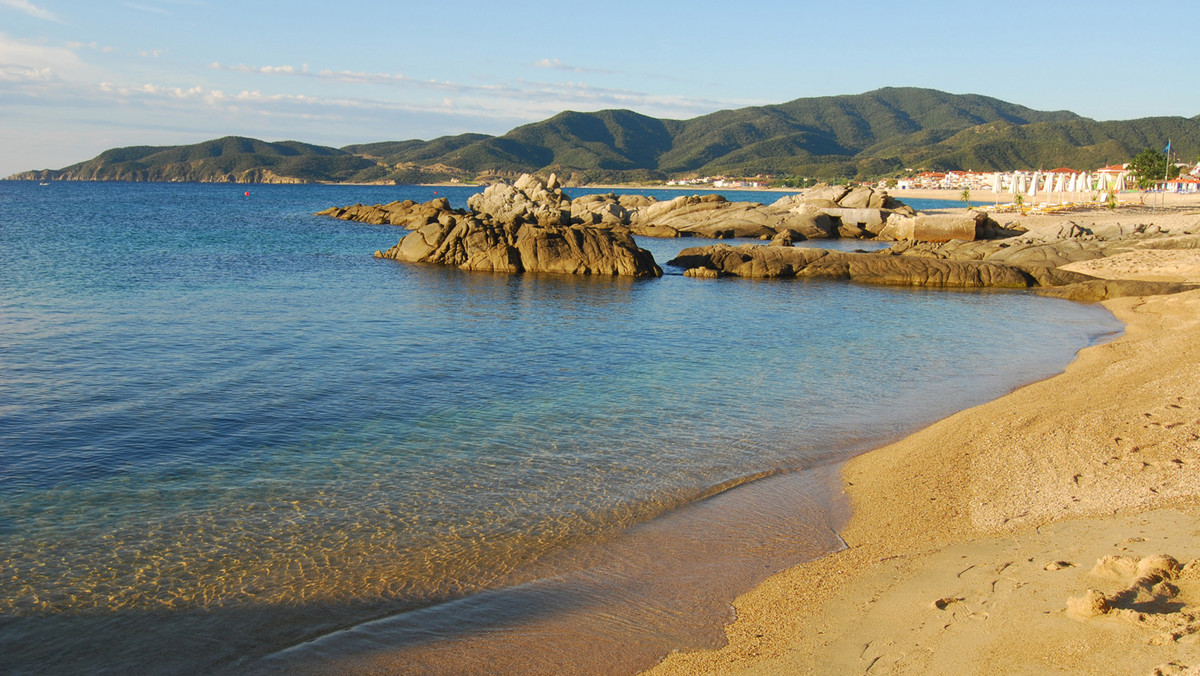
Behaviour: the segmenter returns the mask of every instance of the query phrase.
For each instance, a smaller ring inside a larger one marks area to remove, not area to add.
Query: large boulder
[[[602,195],[597,194],[582,196],[571,201],[569,210],[571,222],[576,224],[614,226],[630,224],[630,211],[621,201],[618,197],[612,194]]]
[[[636,246],[630,235],[619,230],[580,226],[544,226],[531,223],[498,223],[469,216],[430,224],[407,234],[397,245],[386,251],[376,251],[376,257],[413,262],[423,262],[455,266],[465,270],[504,272],[545,272],[585,275],[622,276],[638,278],[661,276],[662,272],[649,252]]]
[[[999,231],[999,225],[992,221],[986,212],[978,211],[970,211],[965,214],[919,214],[909,217],[898,215],[888,218],[885,225],[878,231],[879,238],[887,240],[934,242],[947,242],[955,240],[970,241],[986,238],[991,234]]]
[[[771,237],[776,234],[779,216],[760,204],[747,202],[730,202],[720,195],[682,196],[668,201],[654,203],[637,209],[632,218],[631,225],[642,227],[670,227],[682,234],[714,238],[729,238],[733,237],[750,238]]]

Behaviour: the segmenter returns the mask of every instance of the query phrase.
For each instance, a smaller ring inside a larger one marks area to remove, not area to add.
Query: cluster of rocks
[[[870,253],[845,253],[809,248],[789,248],[748,245],[733,247],[724,244],[686,249],[667,264],[683,268],[687,276],[705,278],[728,276],[766,278],[811,277],[849,280],[862,283],[942,287],[977,287],[1038,288],[1040,293],[1077,300],[1090,301],[1123,296],[1174,293],[1194,287],[1174,282],[1106,280],[1064,268],[1072,263],[1113,256],[1138,249],[1200,249],[1200,234],[1171,234],[1153,226],[1105,226],[1090,229],[1069,223],[986,241],[955,240],[939,243],[904,241],[882,251]]]
[[[444,198],[421,204],[408,201],[369,206],[334,207],[319,214],[353,221],[404,226],[411,231],[390,249],[374,253],[379,258],[455,266],[467,270],[513,273],[544,272],[584,275],[623,276],[638,278],[661,276],[662,272],[649,252],[638,247],[629,232],[572,224],[570,202],[553,176],[546,182],[525,175],[513,184],[496,184],[468,200],[468,210],[454,210]]]
[[[1200,235],[1173,236],[1153,226],[1108,226],[1088,228],[1070,224],[1032,230],[1003,228],[980,210],[958,215],[920,214],[882,192],[866,187],[823,187],[766,204],[728,201],[720,195],[681,196],[666,202],[643,196],[590,195],[570,200],[553,174],[546,180],[525,174],[513,183],[500,182],[469,198],[466,210],[454,210],[445,198],[423,203],[400,201],[382,205],[335,207],[320,214],[353,221],[401,226],[411,230],[394,247],[374,254],[382,258],[456,266],[463,269],[499,272],[548,272],[589,275],[655,277],[663,274],[650,253],[638,247],[632,236],[664,237],[757,238],[771,241],[772,246],[723,244],[685,249],[668,264],[682,268],[688,277],[815,277],[881,284],[944,287],[1046,288],[1063,297],[1088,300],[1125,295],[1173,292],[1187,287],[1172,283],[1106,281],[1062,267],[1072,263],[1110,256],[1136,248],[1200,248]],[[795,241],[837,237],[897,241],[891,248],[875,253],[848,253],[792,246]]]
[[[496,183],[468,199],[468,210],[453,210],[445,198],[421,204],[410,201],[331,208],[319,214],[366,223],[399,225],[413,230],[441,220],[446,213],[458,217],[469,215],[501,224],[535,224],[541,226],[588,226],[659,238],[694,236],[720,239],[735,238],[769,239],[781,245],[808,239],[849,238],[934,241],[973,240],[997,235],[1002,230],[981,211],[967,216],[922,215],[882,191],[867,187],[824,186],[798,195],[786,196],[771,204],[733,202],[718,194],[681,196],[665,201],[639,195],[594,194],[570,200],[553,174],[546,180],[525,174],[512,183]]]
[[[734,276],[756,278],[789,278],[798,277],[848,280],[860,283],[936,287],[981,287],[1026,288],[1037,282],[1016,267],[980,261],[962,261],[931,258],[904,258],[873,253],[850,253],[803,247],[777,247],[754,245],[733,246],[719,244],[711,246],[685,249],[667,264],[684,268],[686,276],[697,277]],[[1085,275],[1078,275],[1072,281],[1088,279]]]

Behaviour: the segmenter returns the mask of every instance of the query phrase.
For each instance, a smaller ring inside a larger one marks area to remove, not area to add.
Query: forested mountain
[[[1165,117],[1099,122],[1065,111],[1038,111],[984,96],[954,94],[919,88],[886,88],[857,95],[804,98],[781,104],[722,111],[687,120],[657,119],[626,110],[563,112],[547,120],[518,127],[501,136],[465,134],[434,139],[356,144],[339,149],[292,142],[271,143],[235,137],[176,147],[133,147],[110,150],[93,159],[55,171],[26,172],[13,178],[46,180],[221,181],[258,182],[420,182],[453,179],[470,180],[528,172],[555,171],[569,182],[640,181],[713,174],[746,175],[770,174],[822,178],[873,178],[912,169],[989,171],[1069,166],[1084,169],[1128,160],[1146,147],[1161,148],[1169,141],[1184,160],[1193,162],[1200,153],[1200,118]]]

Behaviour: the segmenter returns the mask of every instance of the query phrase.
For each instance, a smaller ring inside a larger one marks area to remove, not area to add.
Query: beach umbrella
[[[1001,175],[998,171],[993,174],[993,193],[998,195],[1001,191]]]
[[[1066,191],[1070,193],[1073,193],[1077,191],[1078,179],[1079,174],[1071,174],[1069,179],[1067,180]]]
[[[1040,172],[1035,172],[1032,177],[1029,185],[1027,194],[1031,197],[1037,196],[1038,191],[1038,185],[1041,179]]]
[[[1020,172],[1015,172],[1010,187],[1010,192],[1014,195],[1016,195],[1024,192],[1025,187],[1024,180],[1024,174]]]
[[[1125,190],[1126,186],[1126,172],[1119,173],[1114,181],[1113,192],[1119,192]]]
[[[1066,178],[1066,174],[1060,173],[1055,175],[1055,185],[1054,192],[1059,193],[1063,192],[1065,188]]]

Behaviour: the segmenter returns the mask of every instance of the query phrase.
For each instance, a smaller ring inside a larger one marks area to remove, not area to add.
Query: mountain
[[[272,143],[241,137],[227,137],[186,146],[136,146],[108,150],[93,159],[58,170],[24,172],[13,177],[43,180],[193,181],[200,182],[304,182],[367,180],[380,172],[377,163],[347,151],[291,141]]]
[[[510,176],[525,172],[556,172],[570,183],[655,180],[677,176],[774,174],[820,178],[872,178],[912,168],[986,171],[1071,166],[1083,169],[1128,160],[1146,147],[1163,148],[1169,139],[1180,156],[1190,160],[1200,154],[1200,118],[1165,117],[1099,122],[1065,111],[1039,111],[981,95],[959,95],[919,88],[886,88],[856,95],[804,98],[780,104],[721,111],[687,120],[656,119],[628,110],[607,110],[590,113],[567,111],[540,122],[520,126],[501,136],[465,134],[434,139],[355,144],[339,149],[293,142],[268,143],[234,136],[189,146],[119,148],[57,171],[24,172],[12,178],[45,180],[224,181],[263,182],[425,182]]]

